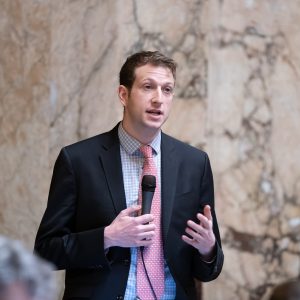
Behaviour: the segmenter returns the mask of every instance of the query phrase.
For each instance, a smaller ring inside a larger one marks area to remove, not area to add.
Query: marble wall
[[[170,118],[164,127],[165,131],[209,153],[215,177],[216,203],[225,254],[225,265],[222,273],[216,281],[203,285],[203,299],[208,300],[267,300],[273,286],[281,281],[299,276],[300,262],[300,89],[298,82],[300,77],[300,0],[162,0],[82,0],[78,1],[66,0],[0,0],[0,191],[0,233],[20,239],[32,248],[36,230],[45,207],[53,165],[59,150],[62,146],[111,128],[122,117],[122,110],[116,94],[119,68],[128,54],[141,49],[157,49],[173,57],[179,63],[176,97]]]

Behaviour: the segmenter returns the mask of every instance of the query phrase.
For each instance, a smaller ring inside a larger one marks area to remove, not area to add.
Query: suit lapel
[[[106,178],[109,189],[114,206],[117,215],[121,210],[126,209],[126,201],[123,180],[121,160],[120,153],[120,147],[118,135],[118,124],[112,131],[108,133],[108,139],[102,143],[102,147],[101,149],[99,158],[105,173]]]
[[[175,148],[171,139],[166,135],[162,133],[161,148],[161,174],[162,180],[161,178],[162,185],[161,189],[162,193],[161,199],[162,203],[162,225],[163,239],[165,243],[169,227],[172,213],[175,194],[177,181],[178,166],[175,153]]]
[[[122,210],[126,208],[126,198],[124,189],[120,151],[120,145],[117,131],[118,125],[108,134],[108,138],[102,144],[99,157],[102,166],[105,173],[109,189],[116,213],[117,214]],[[164,242],[166,238],[169,228],[172,213],[177,181],[178,166],[176,157],[175,148],[172,139],[163,133],[162,132],[161,149],[161,179],[162,185],[161,189],[162,205],[162,231]]]

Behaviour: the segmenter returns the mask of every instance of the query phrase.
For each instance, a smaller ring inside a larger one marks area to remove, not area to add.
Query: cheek
[[[172,100],[168,100],[167,102],[166,100],[165,110],[167,114],[168,115],[171,109],[173,101]]]
[[[143,105],[141,103],[135,102],[136,103],[131,103],[129,109],[130,113],[135,116],[137,116],[135,117],[141,116],[141,115],[143,111]]]

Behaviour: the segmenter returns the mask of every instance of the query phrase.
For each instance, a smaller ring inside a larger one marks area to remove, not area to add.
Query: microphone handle
[[[152,201],[154,193],[154,190],[153,192],[149,191],[142,191],[142,210],[141,214],[149,214],[151,210]]]

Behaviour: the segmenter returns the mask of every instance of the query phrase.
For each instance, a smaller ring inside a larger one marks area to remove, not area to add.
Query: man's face
[[[175,82],[172,73],[168,68],[147,64],[135,69],[135,80],[130,92],[126,87],[122,86],[119,87],[119,96],[124,107],[124,111],[123,126],[128,132],[137,138],[144,135],[152,135],[157,133],[168,117],[172,103]]]

